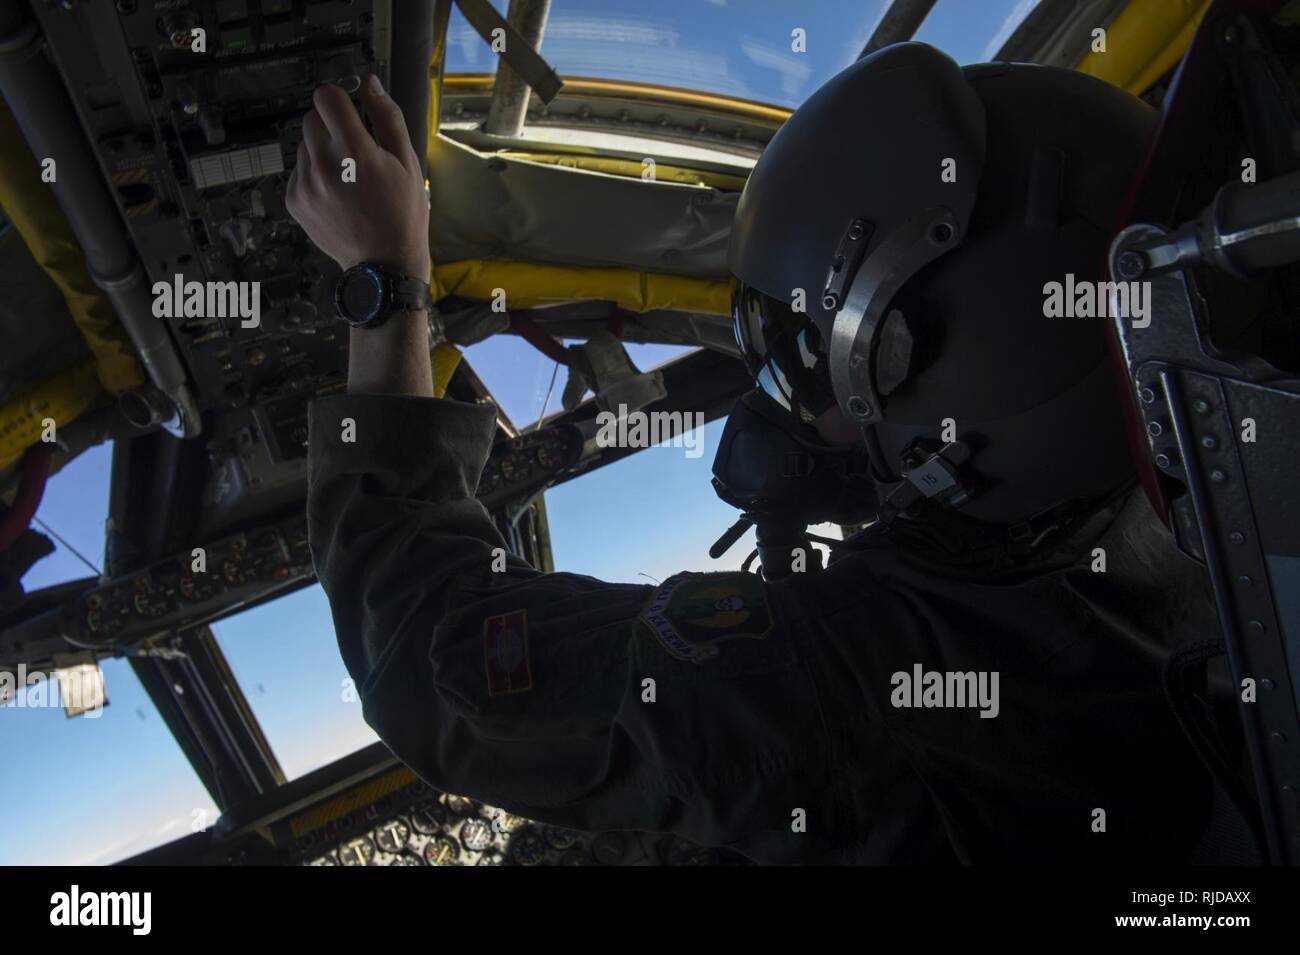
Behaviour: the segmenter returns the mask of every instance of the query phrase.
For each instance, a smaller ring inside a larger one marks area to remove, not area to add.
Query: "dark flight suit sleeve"
[[[498,573],[504,542],[474,492],[495,431],[490,407],[417,397],[340,395],[316,401],[311,408],[309,526],[316,571],[331,604],[340,650],[359,691],[366,719],[395,754],[438,789],[470,796],[536,820],[591,831],[620,828],[675,832],[703,845],[732,845],[746,835],[771,859],[806,857],[839,826],[824,724],[798,633],[780,593],[745,574],[744,587],[759,587],[774,624],[764,637],[724,640],[707,663],[680,658],[640,617],[656,588],[610,583],[568,573],[542,574],[511,555]],[[619,542],[621,529],[611,525],[602,532]],[[802,810],[807,833],[792,833]],[[671,508],[671,502],[646,501],[642,506]],[[726,586],[735,575],[708,575]]]

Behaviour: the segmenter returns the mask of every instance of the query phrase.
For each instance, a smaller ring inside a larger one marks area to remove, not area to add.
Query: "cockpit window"
[[[793,109],[860,54],[889,4],[889,0],[824,0],[796,5],[786,0],[664,0],[650,5],[640,0],[554,0],[546,23],[541,52],[562,77],[588,77],[660,85],[725,95]],[[980,62],[991,58],[1039,0],[939,0],[914,38],[940,47],[962,63]],[[449,23],[446,67],[449,73],[493,73],[497,57],[456,9]],[[504,14],[507,0],[494,0],[494,5]]]
[[[568,379],[567,368],[544,355],[521,338],[511,335],[497,335],[464,349],[466,358],[485,383],[501,407],[516,426],[524,427],[533,424],[541,417],[548,417],[562,410],[562,398]],[[642,372],[650,371],[693,351],[692,347],[675,345],[627,342],[624,346],[634,365]]]
[[[0,787],[0,865],[92,865],[113,863],[212,826],[219,816],[215,805],[126,659],[106,659],[101,662],[107,705],[89,714],[68,719],[47,674],[22,673],[27,685],[0,708],[0,749],[5,761],[4,785]]]
[[[378,740],[363,718],[358,695],[340,657],[328,601],[319,585],[313,585],[225,619],[211,626],[218,642],[287,779],[293,780]]]

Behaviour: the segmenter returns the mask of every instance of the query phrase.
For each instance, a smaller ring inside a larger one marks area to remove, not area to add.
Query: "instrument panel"
[[[91,590],[65,605],[64,632],[82,645],[100,645],[129,642],[201,622],[275,590],[310,578],[314,573],[308,541],[305,514],[270,528],[232,535],[211,544],[155,564]]]
[[[273,463],[297,462],[305,455],[306,407],[312,398],[340,386],[345,378],[347,337],[333,316],[332,294],[338,266],[312,245],[284,207],[284,193],[301,138],[301,124],[317,85],[333,82],[355,98],[364,74],[374,71],[387,80],[389,3],[366,0],[120,0],[114,3],[34,4],[51,52],[65,80],[155,292],[160,282],[174,288],[172,315],[163,315],[194,384],[201,410],[259,408]],[[204,283],[206,307],[191,305],[186,283]]]
[[[345,797],[303,813],[288,821],[288,831],[293,837],[288,849],[289,863],[310,866],[435,866],[688,865],[745,864],[744,858],[726,851],[698,847],[675,836],[619,831],[592,834],[540,824],[466,797],[438,792],[402,767],[363,788],[391,790],[363,804]]]

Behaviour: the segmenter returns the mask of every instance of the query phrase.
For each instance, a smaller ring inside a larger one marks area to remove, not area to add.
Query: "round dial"
[[[536,453],[536,457],[539,463],[545,468],[549,470],[553,470],[560,467],[563,463],[564,459],[562,449],[549,443],[541,446]]]
[[[501,461],[501,473],[506,480],[513,483],[524,480],[531,470],[531,462],[522,454],[512,454]]]
[[[209,599],[216,594],[218,588],[214,578],[206,574],[193,574],[185,573],[178,579],[178,591],[183,599],[190,602],[200,602]]]
[[[447,836],[441,835],[433,838],[424,848],[424,859],[429,866],[450,866],[459,864],[461,850],[455,841]]]
[[[375,842],[382,851],[392,854],[397,853],[404,849],[410,840],[411,832],[410,826],[403,820],[399,818],[394,818],[380,825],[373,833]]]
[[[623,859],[627,850],[627,843],[626,838],[622,833],[612,832],[598,834],[593,841],[591,847],[592,854],[598,863],[605,865],[618,865]]]
[[[492,845],[494,834],[487,821],[479,817],[473,817],[465,821],[460,830],[461,842],[467,850],[475,852],[484,851]]]
[[[422,835],[434,835],[440,832],[445,813],[442,807],[435,803],[426,803],[416,808],[411,811],[411,823],[416,832]]]
[[[475,809],[473,801],[468,797],[450,794],[446,794],[443,798],[443,802],[449,812],[458,816],[466,816],[474,813]]]
[[[543,836],[551,847],[557,850],[567,850],[578,844],[581,835],[574,830],[553,826],[545,826],[542,830]]]
[[[539,864],[545,859],[547,848],[545,841],[533,830],[523,830],[516,834],[509,844],[509,852],[512,859],[518,866],[535,866]]]
[[[352,840],[339,847],[338,854],[342,865],[355,867],[369,865],[375,854],[375,847],[369,839],[363,836]]]

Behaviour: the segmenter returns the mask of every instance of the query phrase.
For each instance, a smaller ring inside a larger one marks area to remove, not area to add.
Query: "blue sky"
[[[102,664],[110,703],[99,720],[66,719],[60,709],[0,708],[0,750],[6,757],[5,785],[0,787],[0,863],[109,862],[189,833],[194,825],[210,822],[215,808],[126,663],[113,659]],[[880,16],[884,0],[778,2],[769,0],[555,0],[543,50],[562,74],[602,76],[688,87],[794,106],[855,57]],[[734,521],[736,512],[716,499],[708,481],[722,423],[704,428],[704,454],[692,460],[682,448],[650,448],[546,494],[557,569],[628,582],[659,581],[679,570],[734,569],[752,547],[752,532],[718,563],[708,560],[707,547]],[[348,701],[326,601],[316,586],[222,622],[213,628],[286,773],[294,778],[374,740],[355,703]],[[50,481],[38,515],[99,567],[107,502],[110,449],[104,446],[85,453]],[[941,0],[917,36],[968,62],[985,60],[1033,5],[1033,0]],[[470,348],[467,356],[518,425],[537,418],[555,365],[520,341],[505,336]],[[449,70],[489,71],[493,61],[456,13],[449,44]],[[29,590],[92,573],[62,545],[24,579]],[[629,349],[640,368],[651,368],[684,351],[659,345]],[[790,51],[792,29],[806,30],[807,53]],[[547,410],[556,411],[565,380],[561,369]]]

